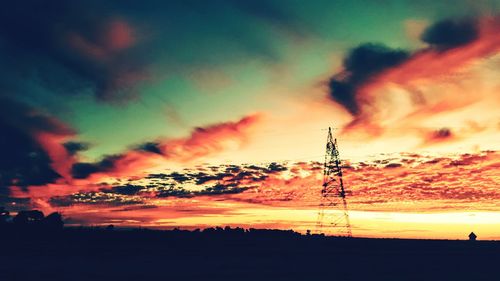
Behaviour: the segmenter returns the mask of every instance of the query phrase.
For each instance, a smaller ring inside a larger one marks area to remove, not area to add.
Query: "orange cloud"
[[[74,134],[62,135],[56,135],[49,133],[41,133],[36,133],[36,139],[48,154],[52,161],[51,165],[54,170],[65,179],[70,179],[71,177],[70,170],[71,172],[71,166],[76,162],[76,158],[72,155],[69,154],[69,153],[63,145],[63,143],[67,141],[74,136]]]
[[[424,138],[424,144],[427,144],[435,142],[443,142],[452,140],[455,137],[451,129],[447,128],[440,128],[440,129],[429,131],[426,132]]]
[[[132,150],[116,157],[111,169],[104,171],[105,174],[113,176],[127,176],[156,166],[160,166],[166,161],[180,162],[182,163],[198,161],[203,158],[223,151],[237,148],[245,144],[249,136],[251,131],[260,118],[260,115],[249,115],[235,122],[226,122],[205,127],[201,127],[195,128],[189,137],[174,139],[161,139],[152,144],[157,146],[158,152]]]
[[[193,196],[171,196],[165,197],[151,196],[148,185],[167,186],[172,182],[158,182],[163,176],[154,177],[155,183],[137,179],[130,183],[144,185],[142,192],[135,193],[121,189],[115,194],[112,190],[82,193],[73,197],[73,203],[69,204],[46,206],[46,201],[41,202],[40,208],[49,208],[64,212],[71,224],[113,224],[123,226],[171,227],[176,226],[193,228],[225,224],[254,226],[259,225],[274,225],[279,219],[271,214],[287,210],[299,213],[303,212],[310,214],[299,221],[292,217],[280,217],[279,222],[280,227],[307,227],[314,223],[314,214],[319,202],[322,176],[321,163],[315,162],[289,163],[286,169],[259,168],[253,165],[242,167],[231,165],[224,166],[221,171],[239,171],[231,175],[223,173],[216,176],[223,184],[231,183],[230,177],[243,179],[244,184],[252,187],[236,193],[230,192],[213,193],[209,195],[203,192],[190,194]],[[414,212],[429,214],[434,212],[497,211],[500,194],[497,187],[499,178],[500,153],[496,152],[485,152],[476,154],[465,154],[438,158],[414,154],[408,154],[377,160],[367,163],[355,163],[344,167],[344,180],[349,193],[348,200],[350,210],[357,215],[366,212],[394,212],[402,216]],[[181,181],[180,186],[192,185],[200,177],[206,177],[214,167],[200,168],[181,171],[174,176]],[[259,171],[259,175],[266,170],[266,176],[241,178],[237,175],[251,170]],[[210,186],[214,182],[202,180],[193,189]],[[363,227],[362,223],[358,221],[357,227]],[[185,177],[192,179],[186,182]]]
[[[174,163],[192,163],[201,161],[205,158],[223,151],[235,149],[245,144],[251,133],[253,128],[259,121],[261,115],[255,114],[243,118],[235,122],[226,122],[194,129],[189,137],[174,139],[161,139],[156,143],[152,143],[154,149],[147,150],[143,147],[135,148],[118,155],[109,156],[96,163],[74,163],[75,159],[65,151],[60,143],[61,139],[47,134],[38,136],[53,158],[54,164],[62,174],[67,175],[71,165],[71,175],[55,183],[42,186],[34,186],[26,188],[11,187],[11,197],[26,198],[46,197],[71,194],[80,191],[95,191],[107,187],[100,182],[113,181],[121,179],[141,179],[150,171],[157,169],[165,169]]]
[[[443,51],[437,50],[431,47],[418,52],[407,61],[400,66],[393,69],[388,70],[375,79],[379,83],[396,83],[404,86],[423,79],[433,79],[446,78],[444,76],[470,64],[474,60],[488,57],[497,53],[500,48],[500,39],[497,35],[500,30],[500,19],[496,18],[486,18],[479,21],[479,34],[478,38],[469,43],[462,46]],[[373,85],[369,85],[366,87],[376,87],[377,82]]]
[[[261,115],[255,114],[243,118],[235,122],[227,122],[205,127],[199,127],[194,130],[189,138],[185,138],[169,140],[160,140],[159,147],[162,153],[166,158],[173,159],[177,161],[186,162],[218,152],[235,146],[237,147],[245,144],[251,131],[255,125],[260,119]]]
[[[107,47],[111,50],[119,50],[128,48],[135,44],[136,40],[134,35],[134,31],[130,25],[124,20],[117,19],[112,21],[107,25],[103,40],[104,40]]]
[[[19,188],[34,185],[43,185],[55,182],[63,181],[69,177],[69,172],[74,160],[62,144],[76,135],[75,131],[64,123],[51,116],[20,103],[5,98],[1,100],[0,120],[0,131],[1,153],[4,157],[0,164],[0,193],[3,193],[3,189],[8,187]]]
[[[500,194],[496,187],[500,175],[497,169],[500,163],[500,154],[496,152],[486,152],[478,154],[466,154],[441,158],[434,158],[429,156],[409,155],[400,158],[376,160],[372,163],[358,163],[344,169],[344,179],[347,189],[351,192],[348,199],[351,210],[370,211],[394,211],[405,212],[414,211],[425,212],[432,211],[471,209],[492,211],[499,209],[495,202],[500,200]],[[310,163],[299,168],[295,167],[286,172],[270,176],[255,188],[241,193],[224,196],[233,200],[240,200],[251,203],[280,207],[305,208],[313,208],[319,204],[319,197],[321,186],[321,176],[320,164]]]
[[[108,60],[118,51],[132,47],[136,42],[133,29],[126,21],[119,19],[108,21],[102,28],[104,29],[94,38],[88,38],[77,32],[72,32],[67,35],[68,44],[76,50],[90,58],[98,60]]]
[[[433,145],[444,141],[451,142],[465,141],[473,134],[484,131],[499,117],[495,115],[492,105],[498,103],[498,82],[488,77],[499,74],[491,65],[491,59],[500,51],[500,39],[497,35],[500,30],[500,20],[496,18],[486,18],[478,21],[478,37],[467,43],[446,50],[431,46],[416,52],[401,64],[388,68],[373,76],[356,89],[356,99],[359,111],[352,121],[345,126],[342,134],[347,137],[361,133],[366,139],[393,136],[407,135],[420,140],[419,146]],[[439,133],[440,128],[448,128],[446,136]]]

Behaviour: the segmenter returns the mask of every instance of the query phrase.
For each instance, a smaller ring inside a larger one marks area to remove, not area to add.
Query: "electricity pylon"
[[[342,176],[341,162],[339,158],[339,153],[336,139],[333,139],[332,130],[329,126],[326,148],[326,151],[324,167],[323,186],[321,192],[321,196],[317,222],[317,231],[321,233],[339,236],[343,236],[352,237],[352,233],[351,228],[346,198],[346,192],[343,181]]]

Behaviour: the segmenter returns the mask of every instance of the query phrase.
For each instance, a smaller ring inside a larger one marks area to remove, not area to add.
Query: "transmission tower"
[[[321,192],[321,196],[317,222],[317,231],[321,233],[342,236],[352,237],[351,227],[350,223],[346,197],[346,192],[343,181],[342,176],[341,162],[339,158],[339,153],[336,139],[333,139],[332,130],[329,126],[326,148],[326,151],[324,167],[323,185]]]

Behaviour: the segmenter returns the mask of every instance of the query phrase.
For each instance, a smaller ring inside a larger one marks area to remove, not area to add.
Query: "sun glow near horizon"
[[[313,226],[320,196],[327,127],[333,127],[340,151],[355,236],[459,239],[472,230],[485,239],[500,239],[498,220],[500,196],[500,66],[500,1],[473,3],[461,1],[451,9],[448,4],[403,2],[380,4],[292,2],[286,4],[269,0],[248,5],[238,1],[222,1],[216,10],[201,0],[190,4],[153,2],[139,9],[113,1],[110,5],[59,2],[47,8],[51,16],[35,13],[16,3],[8,4],[2,20],[0,57],[6,61],[0,80],[0,204],[13,212],[37,208],[45,212],[59,211],[67,216],[69,225],[115,225],[135,227],[201,227],[226,224],[254,227],[292,228],[302,231]]]

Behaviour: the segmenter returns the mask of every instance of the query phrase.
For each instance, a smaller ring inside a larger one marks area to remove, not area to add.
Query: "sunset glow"
[[[380,6],[332,1],[324,7],[299,1],[269,1],[265,8],[231,1],[216,9],[201,0],[193,4],[169,4],[160,2],[140,8],[130,5],[79,5],[61,4],[56,13],[44,6],[28,12],[19,7],[0,12],[0,57],[5,63],[0,76],[0,205],[14,212],[27,209],[62,213],[67,225],[197,229],[215,226],[291,229],[304,233],[315,229],[322,186],[327,128],[332,127],[339,146],[353,235],[358,237],[464,239],[472,230],[482,239],[500,240],[500,35],[500,1],[462,1],[453,9],[441,2],[390,1]]]

